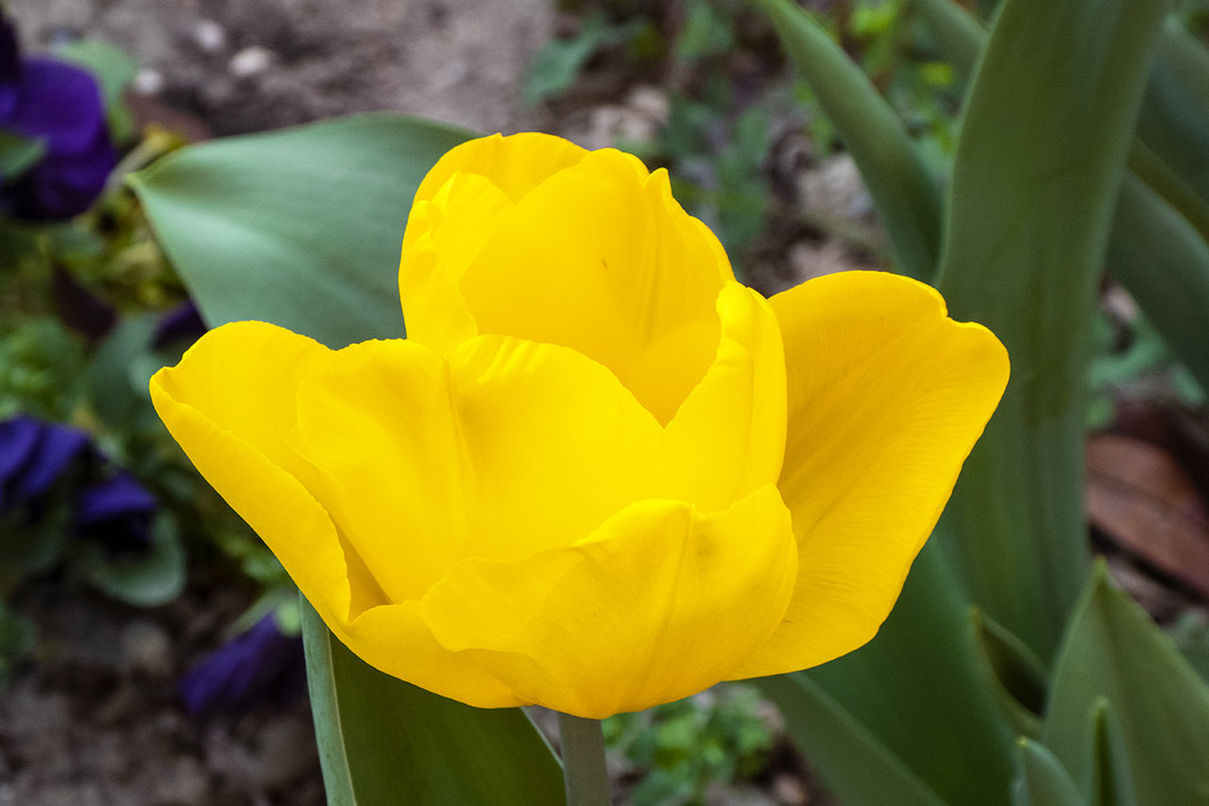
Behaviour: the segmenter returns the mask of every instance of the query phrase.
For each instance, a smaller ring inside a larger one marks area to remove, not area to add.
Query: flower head
[[[952,322],[935,290],[895,275],[861,272],[819,278],[768,300],[737,283],[718,240],[672,199],[667,174],[611,149],[589,152],[553,136],[527,134],[471,141],[448,152],[419,187],[404,236],[399,282],[409,338],[360,343],[335,351],[270,324],[243,321],[214,329],[150,384],[156,410],[203,474],[266,541],[339,639],[377,668],[451,698],[487,708],[535,703],[581,716],[600,717],[678,699],[722,680],[780,673],[821,663],[866,643],[883,622],[1007,381],[1004,347],[982,326]]]
[[[6,212],[15,217],[33,221],[66,219],[85,211],[100,193],[118,159],[107,126],[103,101],[97,82],[86,70],[49,57],[21,57],[13,26],[0,12],[0,129],[42,143],[45,151],[39,161],[15,181],[6,180],[0,198]]]

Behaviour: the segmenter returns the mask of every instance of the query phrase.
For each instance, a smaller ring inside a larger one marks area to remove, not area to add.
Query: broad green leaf
[[[1041,721],[1048,684],[1048,673],[1040,659],[1015,636],[989,618],[977,608],[972,609],[971,620],[981,666],[1005,716],[1017,733],[1033,738],[1040,737]]]
[[[469,804],[540,806],[564,803],[562,769],[544,740],[520,709],[483,710],[471,708],[399,681],[368,666],[334,638],[310,605],[303,600],[302,632],[306,651],[309,682],[328,802],[332,806],[393,806],[400,803]]]
[[[861,70],[807,13],[787,0],[758,0],[759,4],[771,19],[791,59],[805,77],[825,114],[832,122],[853,157],[872,196],[877,212],[889,235],[898,270],[922,280],[933,276],[940,252],[941,209],[939,188],[918,154],[901,121]]]
[[[878,764],[887,780],[900,765],[945,803],[986,805],[1007,804],[1012,771],[1010,730],[1000,715],[987,680],[980,669],[965,600],[958,593],[938,547],[929,544],[916,560],[896,607],[873,641],[855,652],[817,668],[789,676],[799,690],[780,685],[767,691],[786,713],[788,726],[831,788],[839,794],[868,792],[870,768]],[[848,797],[851,803],[898,803],[898,799]],[[843,732],[843,751],[817,746],[835,741]],[[896,762],[890,766],[876,759],[887,755]]]
[[[1128,176],[1121,186],[1107,258],[1111,274],[1129,290],[1172,350],[1204,388],[1209,388],[1209,325],[1205,317],[1209,307],[1209,245],[1188,221],[1143,182]]]
[[[965,466],[945,516],[951,549],[973,601],[1045,659],[1051,657],[1088,569],[1088,547],[1082,509],[1085,379],[1091,351],[1092,318],[1109,225],[1154,44],[1166,4],[1159,0],[1006,0],[999,12],[968,99],[955,164],[939,286],[955,318],[985,323],[1004,342],[1012,359],[1012,377],[1002,402]]]
[[[160,239],[211,326],[240,319],[260,319],[296,330],[331,346],[404,333],[396,285],[399,248],[411,200],[424,174],[446,150],[469,135],[428,121],[387,114],[370,114],[193,146],[168,156],[131,180]],[[444,803],[478,802],[538,804],[562,802],[561,770],[545,742],[521,712],[476,709],[432,695],[366,667],[333,638],[316,616],[303,629],[308,655],[308,674],[330,803],[346,806],[399,802]]]
[[[1126,758],[1139,806],[1172,806],[1209,803],[1209,689],[1170,640],[1138,605],[1110,584],[1104,565],[1100,563],[1073,617],[1056,665],[1045,727],[1045,743],[1077,779],[1092,780],[1089,733],[1101,731],[1094,713],[1106,702],[1111,709],[1113,730],[1119,736],[1121,748],[1113,748],[1114,737],[1100,743],[1112,759]]]
[[[439,155],[470,136],[467,132],[426,121],[381,112],[321,122],[281,131],[216,140],[176,151],[129,178],[168,254],[210,325],[249,318],[269,321],[337,347],[369,338],[402,336],[403,326],[397,289],[397,270],[402,231],[417,185]]]
[[[1021,738],[1018,743],[1019,774],[1013,784],[1012,800],[1013,806],[1085,806],[1086,802],[1075,783],[1059,761],[1043,745],[1026,738]]]
[[[1150,148],[1179,176],[1204,199],[1209,200],[1209,52],[1189,34],[1176,17],[1170,17],[1164,27],[1138,122],[1138,137]]]

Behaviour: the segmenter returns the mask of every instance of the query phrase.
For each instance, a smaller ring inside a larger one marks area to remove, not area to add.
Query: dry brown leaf
[[[1099,435],[1090,440],[1087,451],[1088,468],[1086,506],[1089,520],[1123,550],[1187,585],[1209,600],[1209,510],[1189,476],[1169,453],[1151,443],[1117,435]]]

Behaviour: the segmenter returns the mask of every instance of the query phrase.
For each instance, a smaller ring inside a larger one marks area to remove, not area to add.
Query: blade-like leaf
[[[468,137],[469,133],[426,121],[379,113],[331,120],[276,132],[223,139],[182,149],[129,178],[166,250],[211,325],[239,319],[262,319],[314,337],[334,348],[368,338],[403,335],[396,275],[401,234],[415,189],[437,156]]]
[[[1205,318],[1209,307],[1209,245],[1186,219],[1143,182],[1128,176],[1121,186],[1107,258],[1110,271],[1132,294],[1174,353],[1205,388],[1209,388],[1209,324]]]
[[[1204,199],[1209,200],[1209,53],[1173,16],[1165,25],[1138,122],[1138,136],[1150,148],[1178,175]]]
[[[931,790],[900,760],[838,703],[806,675],[799,673],[762,679],[758,682],[764,694],[776,702],[784,717],[790,736],[816,768],[820,770],[830,789],[845,803],[859,804],[892,803],[901,806],[943,806],[944,800]]]
[[[1092,738],[1090,772],[1091,780],[1087,788],[1091,803],[1100,806],[1136,806],[1137,801],[1126,750],[1110,705],[1102,698],[1093,708],[1092,719]]]
[[[328,802],[332,806],[393,806],[398,803],[551,805],[564,803],[562,769],[543,739],[520,709],[476,710],[402,682],[368,666],[335,639],[312,608],[303,600],[303,632],[311,693]]]
[[[940,249],[940,193],[935,180],[929,173],[900,120],[862,71],[807,13],[786,0],[759,0],[759,4],[771,19],[791,59],[805,77],[822,108],[851,153],[872,196],[878,215],[887,231],[899,270],[916,278],[929,279],[935,271]]]
[[[1012,806],[1085,806],[1086,801],[1069,774],[1060,763],[1043,745],[1023,737],[1018,743],[1019,772],[1013,786]]]
[[[1007,804],[1011,777],[1012,736],[999,712],[987,680],[979,668],[966,602],[959,596],[941,553],[931,544],[917,558],[896,607],[874,640],[858,651],[812,670],[789,676],[799,690],[780,684],[769,692],[786,713],[790,729],[831,788],[839,794],[866,792],[866,777],[877,758],[888,754],[945,802],[957,804]],[[825,741],[838,741],[833,733],[847,731],[844,753],[817,746]],[[898,799],[846,797],[851,803],[898,803]]]
[[[950,544],[975,603],[1045,659],[1052,656],[1089,564],[1082,509],[1084,385],[1091,344],[1091,320],[1110,220],[1154,43],[1166,5],[1160,0],[1007,0],[998,14],[968,100],[955,163],[940,287],[955,317],[985,323],[1005,342],[1012,360],[1012,380],[999,408],[967,463],[944,518],[954,539]]]
[[[1048,674],[1043,664],[1029,648],[1015,636],[989,618],[975,607],[971,615],[971,622],[979,652],[980,665],[1005,716],[1017,733],[1033,738],[1040,736]]]
[[[1072,621],[1057,663],[1045,725],[1045,743],[1075,776],[1089,781],[1101,776],[1089,768],[1099,756],[1128,759],[1128,772],[1140,806],[1209,803],[1209,697],[1209,688],[1140,607],[1111,585],[1102,563],[1097,569]],[[1090,733],[1098,733],[1101,721],[1093,718],[1105,701],[1111,708],[1112,722],[1123,749],[1112,747],[1116,737],[1097,743],[1106,748],[1106,753],[1088,753]],[[1129,780],[1114,774],[1117,781]]]
[[[249,317],[288,327],[332,346],[404,332],[395,280],[403,228],[418,182],[443,153],[468,135],[434,123],[393,115],[371,114],[189,147],[139,173],[132,182],[164,247],[183,276],[210,326]],[[546,744],[520,710],[480,710],[435,696],[369,668],[338,643],[315,615],[304,626],[310,686],[330,803],[348,806],[407,803],[562,803],[561,770]]]

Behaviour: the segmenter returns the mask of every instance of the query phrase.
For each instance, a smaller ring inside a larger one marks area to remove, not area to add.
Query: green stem
[[[559,713],[558,717],[568,806],[610,806],[611,800],[609,783],[606,769],[604,743],[599,721]]]

